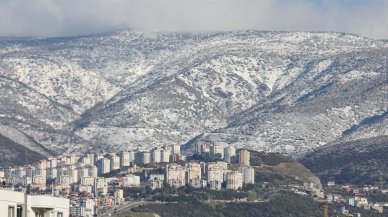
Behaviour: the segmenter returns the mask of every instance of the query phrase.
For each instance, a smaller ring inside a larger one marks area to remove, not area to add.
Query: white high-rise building
[[[95,195],[102,194],[104,194],[104,196],[107,192],[107,184],[104,177],[98,177],[94,179],[94,182],[93,191]]]
[[[223,159],[224,155],[224,151],[222,145],[215,143],[211,145],[210,150],[210,157],[213,159],[219,160]]]
[[[74,169],[72,168],[70,169],[69,170],[69,174],[71,178],[71,182],[74,183],[78,182],[78,172],[74,167]]]
[[[105,174],[110,172],[111,164],[110,166],[111,162],[110,164],[110,159],[104,158],[103,158],[99,160],[97,166],[98,167],[98,171],[99,175]]]
[[[224,148],[224,161],[228,163],[231,163],[232,158],[236,156],[236,148],[235,148],[231,146],[228,146]]]
[[[120,167],[129,167],[131,162],[133,162],[134,158],[131,157],[131,153],[126,151],[122,152],[120,154]]]
[[[155,149],[151,151],[151,161],[154,163],[160,163],[161,161],[162,155],[161,157],[162,153],[162,150],[158,148],[155,148]]]
[[[226,188],[229,189],[236,190],[240,188],[242,188],[243,182],[243,180],[242,173],[241,173],[237,171],[233,171],[226,173]]]
[[[57,158],[50,158],[49,160],[50,164],[50,168],[56,168],[58,166],[57,162]]]
[[[255,183],[254,179],[255,175],[255,170],[253,168],[249,167],[241,167],[241,171],[243,175],[243,183],[244,185],[249,184],[253,184]]]
[[[170,150],[161,150],[161,162],[170,162]]]
[[[179,145],[172,145],[171,148],[171,155],[174,155],[181,154],[181,146]]]
[[[150,152],[142,152],[142,156],[141,154],[142,158],[142,162],[143,164],[147,164],[151,163],[151,156]]]
[[[209,184],[215,181],[218,183],[223,183],[224,179],[224,170],[218,166],[215,165],[215,166],[208,167],[207,172],[207,181]]]

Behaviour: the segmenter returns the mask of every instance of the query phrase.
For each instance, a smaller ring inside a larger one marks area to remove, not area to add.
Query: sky
[[[378,39],[388,39],[388,0],[0,0],[0,36],[14,36],[18,37],[33,36],[53,37],[86,34],[110,31],[120,29],[130,29],[147,32],[165,31],[196,32],[230,31],[245,30],[288,31],[332,31],[350,33]]]

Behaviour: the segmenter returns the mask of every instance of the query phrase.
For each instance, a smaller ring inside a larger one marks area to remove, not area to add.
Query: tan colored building
[[[120,153],[120,166],[122,167],[126,167],[130,166],[130,163],[134,161],[134,152],[129,152],[125,151]]]
[[[186,178],[187,183],[188,183],[193,180],[200,180],[201,178],[201,168],[200,164],[196,163],[188,163],[187,165],[186,163],[187,176],[187,180]]]
[[[243,166],[250,166],[250,152],[247,150],[242,149],[242,150],[239,151],[239,164]]]
[[[118,156],[114,154],[114,156],[113,154],[110,158],[110,169],[111,171],[120,169],[120,157],[118,157]]]
[[[176,188],[183,187],[187,183],[186,180],[186,169],[183,167],[177,164],[170,164],[166,166],[166,183],[170,185],[171,187]]]

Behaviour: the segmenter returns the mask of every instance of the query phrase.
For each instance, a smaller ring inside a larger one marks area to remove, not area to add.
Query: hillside
[[[46,156],[44,156],[21,145],[16,143],[15,142],[0,134],[0,163],[1,167],[5,167],[13,165],[23,165],[33,163],[46,158]]]
[[[127,212],[122,215],[114,215],[117,216],[136,216],[136,214],[147,213],[156,213],[161,216],[166,217],[179,217],[183,216],[192,217],[200,216],[223,217],[249,217],[253,216],[268,217],[303,217],[307,216],[312,217],[319,217],[323,215],[323,211],[320,207],[320,202],[316,201],[311,198],[287,192],[280,192],[267,202],[239,202],[217,203],[213,204],[189,198],[183,201],[178,201],[177,203],[157,204],[152,204],[144,205],[132,209],[132,212]],[[361,210],[362,216],[369,217],[382,217],[386,214],[381,214],[376,212]],[[338,208],[334,206],[329,208],[329,215],[335,215]]]
[[[347,136],[363,138],[388,134],[381,122],[386,120],[388,109],[385,94],[388,90],[386,57],[388,43],[347,34],[322,32],[235,32],[198,34],[184,33],[141,33],[125,30],[84,36],[57,38],[0,38],[0,125],[20,131],[35,141],[37,145],[57,153],[83,152],[88,150],[101,151],[115,151],[131,148],[146,148],[176,143],[186,144],[186,151],[190,151],[192,142],[199,140],[222,141],[236,146],[269,152],[281,152],[296,156],[305,154],[325,144]]]
[[[267,182],[275,184],[284,184],[282,185],[293,183],[298,184],[309,183],[313,183],[317,186],[322,186],[319,178],[303,165],[297,161],[290,157],[282,154],[276,153],[269,153],[253,151],[250,151],[250,157],[251,165],[255,170],[255,180],[258,182]]]
[[[325,183],[329,180],[333,180],[337,183],[372,184],[378,184],[383,180],[386,184],[388,180],[388,136],[382,136],[380,137],[376,137],[358,140],[344,141],[326,145],[303,157],[303,158],[299,161],[313,172]]]

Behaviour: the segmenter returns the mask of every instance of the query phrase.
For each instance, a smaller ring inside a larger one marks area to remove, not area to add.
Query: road
[[[119,214],[124,212],[129,211],[133,208],[141,205],[148,204],[152,204],[150,203],[157,204],[162,204],[167,202],[159,202],[141,201],[134,201],[132,202],[128,202],[124,204],[118,206],[114,208],[108,210],[104,213],[100,214],[99,216],[103,217],[114,216],[114,214]]]

